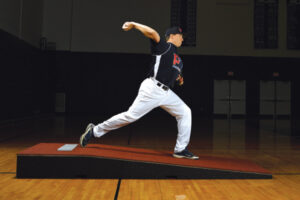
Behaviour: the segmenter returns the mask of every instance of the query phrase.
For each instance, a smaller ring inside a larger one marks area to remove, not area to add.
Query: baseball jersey
[[[151,52],[153,56],[153,60],[151,68],[150,76],[155,78],[155,79],[169,87],[173,87],[175,82],[178,77],[178,75],[182,73],[183,65],[182,59],[178,56],[177,52],[177,48],[174,44],[170,43],[167,43],[165,40],[161,39],[158,44],[154,40],[150,40],[151,46]]]

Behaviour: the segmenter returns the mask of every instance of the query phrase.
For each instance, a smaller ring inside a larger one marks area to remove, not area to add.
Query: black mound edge
[[[272,179],[272,174],[267,174],[252,172],[234,171],[218,169],[193,167],[147,162],[117,159],[99,157],[85,156],[54,156],[46,155],[48,156],[34,155],[17,155],[17,178],[90,178],[113,179],[191,179]]]

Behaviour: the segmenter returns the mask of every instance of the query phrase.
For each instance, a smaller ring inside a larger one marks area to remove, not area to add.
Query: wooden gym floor
[[[251,120],[237,119],[229,121],[222,119],[193,119],[192,135],[189,148],[194,154],[224,156],[251,160],[273,173],[273,179],[245,180],[178,180],[174,179],[158,180],[154,179],[148,180],[104,179],[16,179],[16,154],[22,150],[39,143],[44,142],[77,143],[80,135],[89,121],[96,123],[104,120],[107,118],[94,116],[74,116],[70,117],[54,116],[44,117],[11,121],[0,124],[0,200],[6,199],[51,199],[99,199],[107,200],[112,199],[125,200],[196,200],[200,199],[207,200],[211,199],[234,200],[298,200],[300,196],[300,138],[290,136],[290,120],[278,120],[275,127],[273,120]],[[158,117],[150,114],[132,124],[107,134],[100,139],[91,141],[95,143],[172,151],[176,138],[176,120],[169,116]]]

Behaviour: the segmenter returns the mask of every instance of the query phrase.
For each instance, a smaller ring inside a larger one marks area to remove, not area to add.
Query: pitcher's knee
[[[191,117],[191,109],[187,106],[185,106],[184,111],[184,115],[187,117]]]
[[[181,113],[175,117],[178,119],[183,119],[183,118],[187,119],[191,119],[191,109],[186,105],[184,105],[181,110]]]
[[[131,113],[127,111],[127,113],[126,111],[124,115],[125,117],[126,122],[127,120],[127,123],[131,123],[139,119],[139,117],[138,116]]]

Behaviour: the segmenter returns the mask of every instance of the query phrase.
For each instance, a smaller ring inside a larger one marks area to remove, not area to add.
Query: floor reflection
[[[236,119],[227,120],[221,119],[214,119],[213,122],[212,141],[213,139],[213,149],[252,149],[260,149],[273,148],[285,146],[290,146],[291,140],[291,124],[290,120],[277,120],[275,121],[271,119],[256,120]]]

